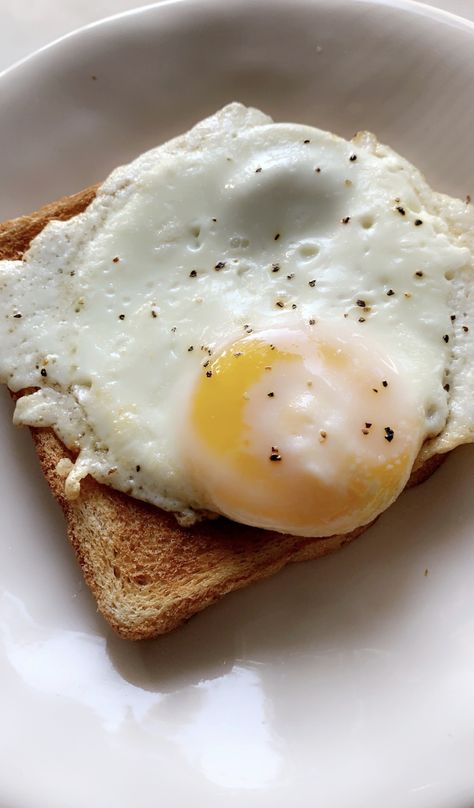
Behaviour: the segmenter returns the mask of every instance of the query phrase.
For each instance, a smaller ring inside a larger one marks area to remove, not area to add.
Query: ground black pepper
[[[384,436],[387,441],[390,442],[393,440],[394,436],[394,431],[389,427],[385,427],[385,436]]]

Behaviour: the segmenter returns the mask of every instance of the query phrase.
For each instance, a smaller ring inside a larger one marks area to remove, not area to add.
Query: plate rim
[[[159,0],[109,15],[75,28],[43,45],[17,60],[0,72],[0,91],[4,81],[10,79],[19,69],[33,65],[44,56],[53,54],[69,41],[79,40],[90,32],[117,23],[121,23],[123,19],[136,18],[163,8],[188,6],[223,8],[223,0]],[[326,6],[334,10],[337,4],[341,7],[356,4],[377,7],[393,8],[406,13],[423,16],[462,28],[474,35],[474,20],[470,20],[458,14],[418,0],[296,0],[302,6]],[[237,9],[244,4],[266,6],[273,11],[276,5],[292,7],[295,0],[257,0],[231,0],[224,0],[226,11],[232,6]]]

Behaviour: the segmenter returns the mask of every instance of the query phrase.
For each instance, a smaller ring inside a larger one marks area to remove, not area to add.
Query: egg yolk
[[[371,521],[392,503],[406,484],[423,438],[423,409],[408,393],[410,386],[390,360],[373,343],[345,326],[342,331],[319,323],[309,329],[265,331],[236,341],[204,364],[192,394],[184,447],[188,470],[206,508],[246,524],[302,536],[324,536],[348,532]]]

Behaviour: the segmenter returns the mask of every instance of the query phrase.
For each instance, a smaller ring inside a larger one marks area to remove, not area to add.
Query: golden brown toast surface
[[[173,516],[100,484],[89,477],[82,481],[80,498],[72,503],[64,497],[63,480],[56,472],[57,462],[70,455],[51,429],[33,429],[32,433],[43,472],[65,515],[69,536],[86,581],[95,597],[101,613],[121,636],[128,639],[148,638],[167,632],[226,594],[276,572],[289,562],[316,558],[338,549],[361,534],[367,528],[363,527],[347,535],[318,539],[293,537],[247,527],[222,519],[201,523],[191,528],[180,528]],[[0,225],[0,259],[20,259],[32,240],[52,218],[67,219],[85,209],[94,197],[96,186],[47,206],[35,213]],[[444,456],[436,455],[413,473],[409,484],[421,482],[436,469]]]

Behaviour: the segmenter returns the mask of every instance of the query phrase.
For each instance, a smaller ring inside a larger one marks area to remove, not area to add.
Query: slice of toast
[[[86,581],[97,601],[99,611],[123,639],[150,638],[169,631],[226,594],[276,572],[289,562],[318,558],[340,548],[364,532],[364,526],[349,534],[321,539],[293,537],[247,527],[224,519],[203,522],[191,528],[179,528],[174,516],[100,484],[89,477],[82,481],[80,499],[69,502],[64,495],[64,482],[56,470],[57,462],[70,454],[51,429],[34,429],[32,433],[42,469],[53,493],[64,511],[69,536]],[[20,259],[31,241],[51,219],[67,219],[85,209],[94,197],[96,186],[49,205],[34,213],[0,225],[0,259]],[[413,473],[409,485],[421,482],[437,468],[445,455],[434,455]]]

